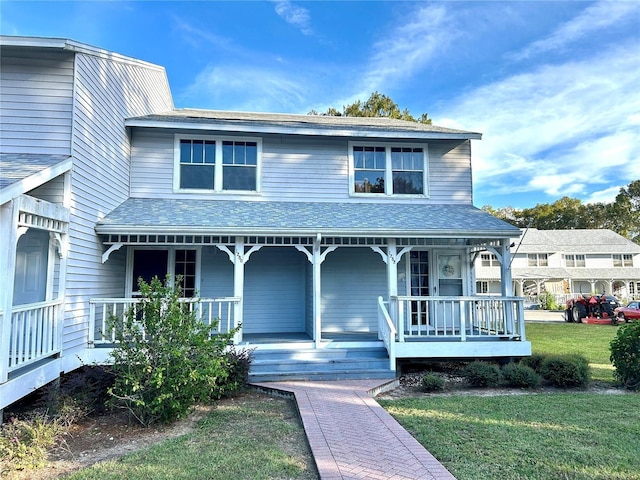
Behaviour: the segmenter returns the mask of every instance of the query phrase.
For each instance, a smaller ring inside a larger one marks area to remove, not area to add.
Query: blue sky
[[[484,133],[482,141],[473,141],[474,205],[524,208],[570,196],[586,202],[613,201],[620,188],[640,178],[640,3],[636,0],[604,2],[498,1],[397,2],[279,1],[252,2],[50,1],[46,2],[2,0],[0,27],[2,34],[68,38],[165,66],[177,107],[301,113],[346,105],[379,90],[416,116],[427,112],[435,124]]]

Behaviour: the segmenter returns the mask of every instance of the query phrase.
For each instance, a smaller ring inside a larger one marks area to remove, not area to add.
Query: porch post
[[[510,257],[510,239],[506,238],[501,241],[501,289],[501,293],[503,297],[513,297],[513,286],[512,275],[510,266],[511,262]],[[515,331],[513,302],[509,301],[505,305],[504,313],[505,317],[505,324],[507,331],[506,333],[511,334]],[[523,313],[518,310],[522,317],[518,319],[520,334],[524,335],[524,320]]]
[[[7,382],[8,378],[10,336],[12,320],[12,310],[17,243],[19,238],[18,227],[18,222],[19,206],[15,200],[12,200],[1,207],[0,214],[0,231],[5,232],[7,236],[6,240],[4,253],[0,258],[0,272],[2,272],[2,287],[0,296],[1,300],[0,308],[2,309],[2,325],[0,331],[0,384]]]
[[[313,244],[311,253],[306,247],[299,245],[294,245],[297,250],[305,254],[312,266],[313,305],[312,309],[313,321],[313,338],[316,349],[321,341],[321,266],[327,255],[337,249],[337,246],[326,247],[323,252],[321,248],[321,235],[318,234]]]

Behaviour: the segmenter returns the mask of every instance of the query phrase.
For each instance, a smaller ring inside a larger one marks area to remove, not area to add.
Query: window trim
[[[175,279],[175,272],[176,250],[188,250],[195,251],[196,255],[195,262],[195,270],[194,289],[198,298],[200,295],[201,269],[201,264],[202,246],[174,245],[176,246],[160,246],[156,247],[146,246],[131,246],[127,248],[126,265],[125,290],[128,298],[132,298],[141,293],[137,289],[137,285],[133,285],[134,251],[139,250],[143,250],[168,251],[167,266],[167,272],[170,276],[170,283],[173,287]],[[164,282],[164,278],[159,280]]]
[[[633,254],[612,254],[612,263],[614,268],[626,268],[633,267]],[[619,265],[616,265],[616,262],[619,262]]]
[[[549,258],[550,254],[546,253],[527,253],[527,267],[530,268],[539,268],[537,267],[546,268],[549,266]],[[535,255],[535,265],[532,265],[531,262],[533,259]],[[545,260],[545,262],[541,262],[541,258]],[[544,265],[540,264],[542,263],[547,263]]]
[[[348,141],[348,148],[349,188],[349,195],[357,197],[370,198],[429,198],[428,170],[429,164],[429,157],[428,144],[424,143],[409,143],[399,142],[395,143],[381,142],[357,141]],[[423,193],[417,194],[403,194],[393,193],[393,171],[391,159],[391,149],[394,148],[421,148],[423,153]],[[384,176],[385,189],[385,193],[367,193],[355,191],[355,180],[354,147],[381,147],[385,148],[385,178]]]
[[[261,193],[262,163],[262,137],[250,137],[210,135],[190,135],[177,132],[174,136],[173,187],[173,193],[180,193],[220,194],[229,195],[248,195]],[[215,141],[214,189],[180,188],[180,144],[181,140],[194,140]],[[257,150],[256,167],[256,190],[227,190],[223,189],[223,156],[222,149],[224,141],[243,142],[255,142]]]
[[[586,268],[586,254],[565,254],[564,257],[565,268]],[[571,262],[574,265],[570,265]],[[578,264],[581,263],[582,265]]]

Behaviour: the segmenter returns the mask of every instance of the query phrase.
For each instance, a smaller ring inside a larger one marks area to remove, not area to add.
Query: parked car
[[[624,307],[619,307],[615,309],[614,313],[617,318],[621,321],[640,320],[640,301],[633,301],[628,303],[628,305]]]
[[[579,295],[575,298],[569,299],[566,303],[564,318],[566,322],[582,323],[582,319],[589,317],[596,318],[608,318],[615,319],[614,314],[614,308],[611,303],[610,298],[615,300],[615,297],[603,295],[593,295],[587,296]]]
[[[604,295],[604,298],[605,296],[607,302],[611,305],[612,309],[614,310],[619,307],[623,306],[618,299],[614,296],[608,295]]]

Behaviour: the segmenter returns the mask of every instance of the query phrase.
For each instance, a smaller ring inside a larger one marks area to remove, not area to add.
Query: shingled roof
[[[480,139],[482,134],[479,133],[396,119],[376,117],[356,117],[246,112],[187,109],[176,109],[171,111],[126,119],[126,125],[132,127],[182,128],[264,133],[276,133],[362,137],[434,139]]]
[[[319,233],[326,236],[388,236],[411,237],[426,236],[478,238],[506,238],[519,234],[518,229],[470,205],[429,205],[410,203],[399,204],[395,203],[321,202],[272,202],[213,200],[146,199],[132,198],[127,200],[97,224],[96,231],[100,234],[147,234],[160,233],[244,235],[315,235]]]

